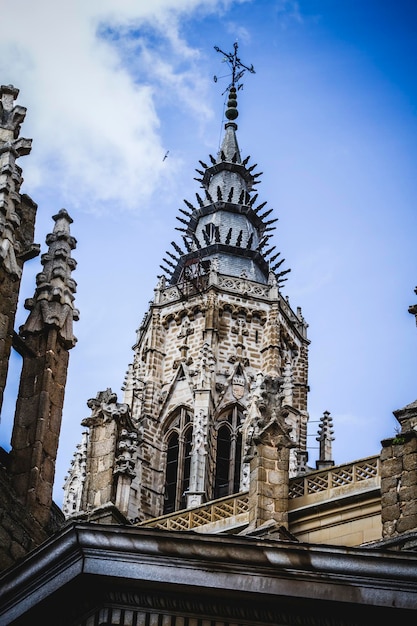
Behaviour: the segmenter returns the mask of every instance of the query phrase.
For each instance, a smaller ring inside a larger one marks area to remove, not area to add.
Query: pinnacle
[[[234,122],[229,122],[225,124],[225,132],[222,144],[219,152],[217,161],[218,163],[224,161],[238,163],[242,163],[241,157],[236,134],[237,126]]]

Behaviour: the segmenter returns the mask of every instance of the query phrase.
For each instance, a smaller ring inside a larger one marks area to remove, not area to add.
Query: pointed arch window
[[[217,423],[216,456],[216,464],[214,490],[214,498],[218,498],[235,493],[239,493],[240,487],[241,463],[242,453],[242,435],[240,429],[240,425],[242,421],[242,413],[237,405],[221,415]]]
[[[164,514],[173,512],[186,506],[186,501],[185,494],[189,487],[191,463],[192,431],[191,414],[185,408],[181,408],[176,415],[166,436],[167,449],[166,454],[165,486],[164,501]]]

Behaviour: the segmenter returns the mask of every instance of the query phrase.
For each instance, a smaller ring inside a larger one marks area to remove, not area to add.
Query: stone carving
[[[63,512],[67,518],[75,513],[80,511],[82,494],[83,489],[86,477],[87,449],[88,443],[88,431],[82,432],[82,441],[77,446],[68,474],[65,478],[64,489]]]
[[[99,392],[95,398],[88,400],[87,405],[92,410],[92,415],[82,421],[82,425],[90,427],[115,420],[122,424],[126,423],[130,420],[129,413],[129,405],[127,404],[117,402],[117,395],[109,387],[107,390]]]
[[[250,482],[250,466],[249,462],[243,462],[242,464],[241,481],[241,491],[248,490],[249,490]]]
[[[205,342],[200,350],[199,357],[196,364],[196,368],[193,373],[196,379],[195,384],[195,388],[203,389],[209,387],[210,387],[213,373],[215,370],[215,366],[216,360],[213,351],[209,344]]]
[[[283,392],[282,391],[282,380],[279,378],[259,373],[256,380],[255,387],[252,393],[252,405],[247,413],[252,416],[249,420],[249,424],[247,428],[246,443],[244,461],[247,462],[254,456],[257,445],[261,443],[275,447],[281,446],[290,447],[294,446],[289,434],[292,428],[284,421],[288,415],[288,411],[282,407]]]
[[[292,367],[291,358],[289,353],[286,354],[283,376],[282,393],[283,391],[282,404],[292,406],[293,402],[293,374]]]
[[[62,339],[71,347],[77,342],[73,334],[73,321],[79,319],[79,312],[74,306],[74,294],[76,290],[76,283],[71,277],[71,272],[76,266],[76,262],[71,256],[71,250],[75,248],[77,242],[70,234],[69,226],[72,220],[65,209],[61,209],[57,215],[53,216],[55,222],[54,231],[46,237],[46,242],[49,246],[48,252],[41,257],[41,262],[44,267],[43,271],[38,274],[36,280],[37,285],[34,297],[25,301],[25,308],[30,311],[27,321],[20,329],[20,334],[24,336],[29,333],[39,332],[47,325],[57,328]]]
[[[232,393],[235,398],[239,400],[244,397],[245,391],[245,379],[243,375],[241,374],[235,373],[232,380]]]
[[[201,409],[200,409],[194,417],[193,434],[193,443],[192,454],[207,455],[207,429],[208,417],[206,413]]]
[[[193,334],[194,332],[194,328],[190,326],[190,321],[188,317],[184,317],[181,323],[180,333],[176,336],[179,338],[185,338],[189,335]]]
[[[119,453],[115,460],[115,465],[114,474],[124,474],[134,478],[135,475],[135,460],[134,455],[137,449],[138,435],[135,431],[129,431],[126,429],[121,429],[120,435],[117,448]]]
[[[249,334],[245,320],[244,320],[240,318],[238,319],[237,319],[234,325],[231,329],[231,332],[238,335],[238,341],[242,341],[243,340],[243,336],[248,336]]]
[[[21,106],[14,106],[14,101],[20,91],[11,85],[7,86],[1,85],[0,90],[0,265],[11,275],[16,278],[21,278],[22,268],[17,261],[17,257],[21,251],[19,243],[16,239],[16,231],[20,226],[20,217],[16,209],[20,202],[19,192],[22,181],[21,170],[16,164],[16,159],[23,155],[29,154],[31,149],[31,140],[19,138],[20,128],[26,114],[26,109]]]

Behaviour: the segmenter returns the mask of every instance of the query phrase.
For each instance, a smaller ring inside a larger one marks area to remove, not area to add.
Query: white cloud
[[[34,194],[38,185],[58,190],[62,198],[71,195],[71,206],[82,206],[94,210],[116,201],[126,208],[137,208],[149,201],[164,175],[164,185],[169,185],[177,166],[175,158],[163,163],[165,153],[157,107],[159,96],[168,98],[200,119],[210,119],[210,111],[206,104],[201,116],[203,96],[210,79],[202,78],[196,67],[199,52],[188,45],[180,33],[179,18],[197,10],[209,12],[223,9],[227,3],[216,0],[119,0],[57,2],[53,0],[6,0],[0,24],[0,74],[2,84],[12,83],[21,90],[20,104],[27,107],[30,113],[21,134],[34,137],[34,147],[31,158],[25,166],[25,183]]]

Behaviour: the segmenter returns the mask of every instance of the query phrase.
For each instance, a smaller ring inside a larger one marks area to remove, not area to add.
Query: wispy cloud
[[[53,0],[6,0],[0,25],[0,74],[2,83],[12,83],[21,89],[20,103],[30,110],[23,132],[35,139],[32,157],[25,166],[25,180],[32,193],[40,186],[58,189],[62,198],[71,194],[71,205],[97,210],[117,200],[126,208],[137,208],[149,201],[163,174],[165,182],[174,176],[176,165],[174,157],[167,163],[162,163],[165,150],[158,111],[158,98],[167,98],[201,120],[210,118],[209,106],[201,113],[202,96],[210,81],[202,78],[195,65],[200,52],[186,43],[180,32],[179,17],[200,10],[207,12],[224,9],[224,3],[219,0],[156,0],[151,3],[140,0],[110,0],[58,3]]]
[[[277,0],[275,7],[276,14],[279,19],[280,24],[282,28],[287,28],[292,22],[296,22],[298,24],[302,24],[304,21],[299,2],[296,0]]]

